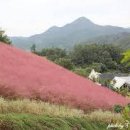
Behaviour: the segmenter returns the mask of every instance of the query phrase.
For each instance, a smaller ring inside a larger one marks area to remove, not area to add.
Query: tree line
[[[5,31],[1,29],[0,30],[0,41],[3,42],[7,44],[11,44],[11,41],[5,33]]]
[[[75,45],[73,49],[68,51],[68,50],[63,49],[59,48],[43,48],[42,50],[38,51],[37,52],[36,47],[34,44],[31,48],[31,51],[37,55],[46,57],[50,60],[66,68],[84,76],[86,76],[90,73],[91,69],[95,69],[97,71],[102,73],[105,72],[109,72],[113,71],[120,72],[128,72],[129,68],[129,66],[123,63],[122,60],[124,57],[124,50],[117,46],[110,44],[78,44],[80,45]]]

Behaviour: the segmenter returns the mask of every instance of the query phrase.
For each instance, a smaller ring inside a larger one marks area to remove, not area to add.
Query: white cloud
[[[45,30],[51,26],[56,25],[61,26],[69,22],[70,22],[79,17],[84,16],[90,19],[96,23],[103,25],[109,24],[112,25],[123,26],[125,27],[130,26],[130,8],[129,10],[130,1],[128,0],[0,0],[0,26],[6,30],[9,35],[22,35],[26,36],[45,31]]]

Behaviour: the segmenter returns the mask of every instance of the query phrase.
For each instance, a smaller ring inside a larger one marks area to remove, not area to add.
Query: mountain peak
[[[87,20],[91,21],[87,18],[85,17],[80,17],[78,18],[77,19],[77,20],[82,21],[87,21],[85,20],[89,21]]]
[[[53,26],[47,30],[52,31],[53,31],[57,29],[59,27],[57,26]]]
[[[85,29],[90,28],[96,25],[90,20],[84,17],[80,17],[74,21],[70,23],[65,25],[64,27],[68,27],[72,29],[72,28],[77,29],[84,29],[87,28]]]
[[[81,17],[77,19],[72,23],[78,24],[76,23],[89,24],[95,24],[93,22],[85,17]]]

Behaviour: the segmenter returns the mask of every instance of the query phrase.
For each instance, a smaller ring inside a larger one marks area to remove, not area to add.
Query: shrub
[[[123,111],[123,107],[120,105],[115,105],[114,108],[114,112],[119,113],[121,113]]]
[[[72,62],[71,63],[71,59],[63,58],[58,58],[60,59],[56,59],[55,62],[56,63],[61,66],[63,66],[63,67],[68,69],[71,70],[72,70],[74,66]]]
[[[84,77],[87,77],[88,75],[88,74],[85,68],[74,68],[73,72],[74,70],[74,74],[75,73]]]
[[[110,80],[106,79],[106,80],[101,79],[103,80],[99,80],[99,83],[103,86],[107,86],[105,87],[111,88],[110,84]]]
[[[129,120],[130,120],[130,102],[123,110],[123,115],[124,119]]]

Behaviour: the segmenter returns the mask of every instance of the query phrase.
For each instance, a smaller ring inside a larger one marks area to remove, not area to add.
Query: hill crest
[[[20,97],[37,99],[41,99],[41,100],[53,103],[63,104],[87,110],[88,109],[100,108],[107,109],[111,108],[114,104],[121,104],[123,105],[128,103],[128,100],[123,97],[120,95],[112,91],[107,88],[99,86],[87,79],[75,74],[70,71],[67,70],[60,66],[53,63],[45,58],[41,57],[38,56],[29,52],[25,52],[21,50],[8,45],[6,45],[0,42],[0,92],[1,96],[12,98]]]

